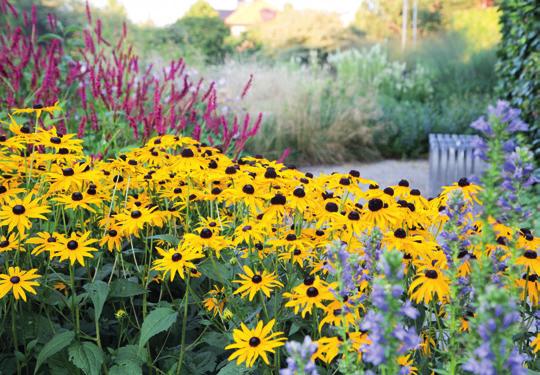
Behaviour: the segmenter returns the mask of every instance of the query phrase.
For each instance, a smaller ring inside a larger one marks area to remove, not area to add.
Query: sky
[[[161,26],[173,23],[185,13],[196,0],[116,0],[125,7],[131,21],[135,23],[144,23],[150,21],[157,26]],[[354,14],[362,2],[362,0],[267,0],[267,2],[281,8],[287,3],[291,4],[295,9],[315,9],[339,13],[342,15]],[[238,0],[207,0],[211,5],[218,9],[235,9]],[[88,0],[92,5],[100,7],[104,6],[108,0]]]

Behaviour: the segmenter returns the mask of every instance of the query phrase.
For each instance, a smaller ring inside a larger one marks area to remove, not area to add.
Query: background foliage
[[[540,158],[540,116],[538,112],[540,107],[540,8],[537,0],[501,0],[500,7],[502,12],[501,21],[503,38],[498,52],[499,60],[497,71],[500,78],[498,86],[498,94],[502,97],[506,98],[523,111],[523,117],[531,126],[530,137],[538,159]]]

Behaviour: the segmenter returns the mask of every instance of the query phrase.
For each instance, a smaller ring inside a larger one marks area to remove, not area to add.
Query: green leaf
[[[110,374],[108,375],[138,375],[142,374],[142,370],[140,366],[135,363],[131,362],[127,362],[119,365],[115,365],[110,368],[108,373]]]
[[[149,339],[159,333],[168,329],[173,325],[177,318],[178,313],[173,310],[169,308],[157,308],[150,313],[146,318],[143,323],[141,328],[141,332],[139,340],[139,353],[144,346],[145,346]]]
[[[217,375],[237,375],[246,374],[250,371],[243,366],[239,366],[234,362],[229,362],[227,365],[221,368]]]
[[[119,279],[112,282],[110,286],[110,290],[109,297],[130,297],[146,293],[145,292],[145,289],[140,285],[136,282],[125,279]]]
[[[91,299],[94,305],[94,317],[97,322],[100,317],[106,300],[109,293],[109,288],[108,284],[99,280],[97,280],[92,283],[88,284],[87,283],[84,287]]]
[[[91,342],[82,342],[84,343],[74,342],[68,349],[69,357],[70,361],[87,375],[99,375],[104,359],[101,349]]]
[[[53,355],[57,353],[69,345],[73,340],[76,334],[72,331],[65,331],[57,334],[50,340],[46,343],[38,355],[35,369],[34,374],[38,371],[39,367],[43,364],[43,362]]]

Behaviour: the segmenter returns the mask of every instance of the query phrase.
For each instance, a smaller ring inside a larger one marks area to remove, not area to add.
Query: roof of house
[[[278,9],[270,4],[263,0],[255,0],[250,2],[242,3],[239,6],[234,12],[225,19],[225,23],[228,25],[253,25],[262,21],[267,21],[273,19],[277,13]]]
[[[233,12],[234,14],[234,10],[226,10],[216,9],[217,13],[218,11],[219,18],[223,20],[224,22]]]

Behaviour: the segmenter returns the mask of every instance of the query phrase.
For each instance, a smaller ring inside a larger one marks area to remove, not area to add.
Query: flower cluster
[[[38,125],[34,129],[20,118],[24,115],[45,116],[59,108],[21,108],[10,115],[0,143],[0,315],[12,329],[4,331],[0,351],[12,353],[24,345],[37,345],[36,354],[52,341],[65,340],[65,360],[84,370],[89,364],[79,360],[77,353],[94,356],[98,367],[128,366],[189,373],[227,371],[240,373],[243,365],[261,371],[286,367],[288,372],[320,373],[325,366],[329,371],[416,374],[443,368],[450,373],[473,372],[487,360],[498,374],[509,368],[515,373],[525,366],[535,370],[538,346],[536,320],[540,297],[538,252],[540,240],[532,231],[488,215],[497,206],[494,194],[464,178],[444,188],[439,196],[428,200],[405,179],[385,188],[355,172],[315,176],[260,157],[229,158],[220,150],[188,137],[167,134],[151,138],[145,145],[120,152],[117,157],[99,161],[84,154],[82,143],[76,136]],[[22,337],[16,332],[45,320],[38,340],[32,344],[33,330]],[[13,354],[13,367],[37,363]],[[285,341],[300,341],[307,336],[303,344],[288,344],[289,360],[284,357]],[[41,359],[36,362],[55,372],[57,360],[45,363]],[[486,208],[483,198],[495,205]]]

